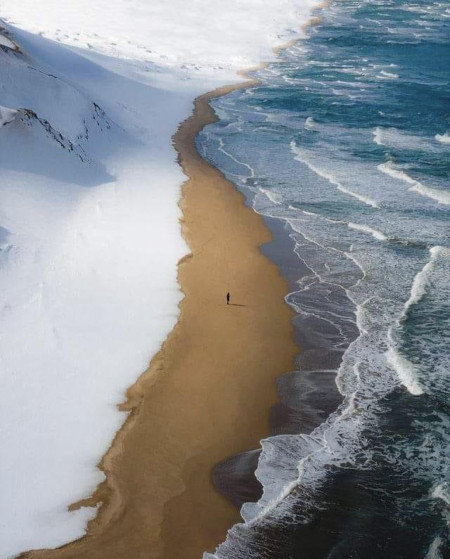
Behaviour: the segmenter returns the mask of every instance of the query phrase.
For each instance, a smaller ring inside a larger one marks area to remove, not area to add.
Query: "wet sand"
[[[244,205],[244,198],[222,174],[203,160],[195,149],[195,135],[207,124],[217,120],[209,105],[209,99],[233,90],[230,86],[197,98],[193,115],[181,125],[173,140],[187,177],[180,206],[183,212],[182,231],[192,253],[179,262],[179,281],[185,297],[181,303],[178,323],[146,371],[128,392],[127,401],[122,407],[131,413],[100,465],[107,478],[92,497],[75,506],[101,504],[98,516],[90,523],[86,537],[56,550],[44,550],[23,554],[26,558],[147,559],[200,559],[204,550],[212,551],[224,538],[228,529],[240,518],[237,509],[216,492],[210,479],[213,466],[232,455],[259,446],[259,440],[268,434],[270,409],[277,401],[275,381],[283,373],[291,369],[298,348],[293,339],[292,311],[284,301],[288,286],[275,265],[260,252],[259,247],[272,239],[260,216]],[[224,304],[227,290],[231,292],[231,305]]]

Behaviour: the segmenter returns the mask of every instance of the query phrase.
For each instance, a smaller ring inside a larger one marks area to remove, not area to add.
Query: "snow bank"
[[[0,46],[15,50],[16,49],[16,45],[4,34],[4,29],[0,28]]]
[[[14,120],[17,113],[17,111],[13,109],[10,109],[6,107],[0,106],[0,127],[13,121]]]
[[[116,410],[127,388],[137,379],[175,323],[181,296],[176,280],[176,262],[188,251],[180,235],[178,200],[183,178],[170,140],[179,123],[189,115],[194,97],[220,84],[236,80],[235,71],[271,57],[271,48],[291,37],[309,15],[313,0],[267,0],[262,7],[258,0],[207,1],[110,1],[2,0],[2,14],[8,19],[7,34],[21,50],[0,49],[2,84],[0,98],[0,410],[2,459],[0,463],[0,558],[32,548],[56,547],[81,536],[95,509],[67,510],[69,504],[89,495],[103,478],[96,466],[126,416]]]

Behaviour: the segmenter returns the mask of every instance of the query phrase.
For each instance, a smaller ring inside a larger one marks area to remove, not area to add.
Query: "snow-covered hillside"
[[[0,28],[0,449],[0,557],[4,558],[31,548],[57,546],[83,535],[86,522],[97,511],[87,508],[69,513],[67,505],[89,495],[103,477],[96,466],[125,417],[116,409],[126,390],[142,372],[176,321],[180,292],[176,282],[176,262],[188,251],[180,235],[178,200],[183,178],[170,140],[178,125],[189,114],[194,96],[236,79],[235,71],[271,57],[271,47],[288,39],[307,18],[314,0],[234,0],[224,3],[217,0],[111,1],[2,0]]]

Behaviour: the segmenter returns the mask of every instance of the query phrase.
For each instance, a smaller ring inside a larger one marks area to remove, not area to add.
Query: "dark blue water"
[[[297,312],[296,322],[312,361],[299,363],[299,370],[279,382],[280,396],[291,427],[264,441],[256,475],[265,489],[259,502],[244,504],[242,513],[245,523],[235,526],[216,554],[216,558],[426,558],[450,557],[450,399],[450,220],[450,3],[440,2],[383,0],[334,2],[322,12],[322,22],[309,30],[309,37],[284,52],[280,61],[257,73],[261,85],[233,93],[212,103],[221,121],[205,129],[198,139],[199,150],[244,192],[257,212],[272,218],[288,236],[299,263],[298,278],[290,265],[290,278],[295,287],[286,299]],[[309,430],[294,422],[297,398],[304,398],[305,374],[316,389],[331,372],[342,403],[327,417],[322,416]],[[338,367],[330,366],[330,355],[340,355]]]

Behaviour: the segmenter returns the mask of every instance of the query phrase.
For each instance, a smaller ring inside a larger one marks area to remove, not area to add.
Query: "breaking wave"
[[[410,185],[409,190],[436,201],[441,204],[450,205],[450,192],[431,188],[415,180],[402,170],[394,166],[393,162],[389,162],[378,165],[379,170],[384,173],[395,179],[400,180]]]

